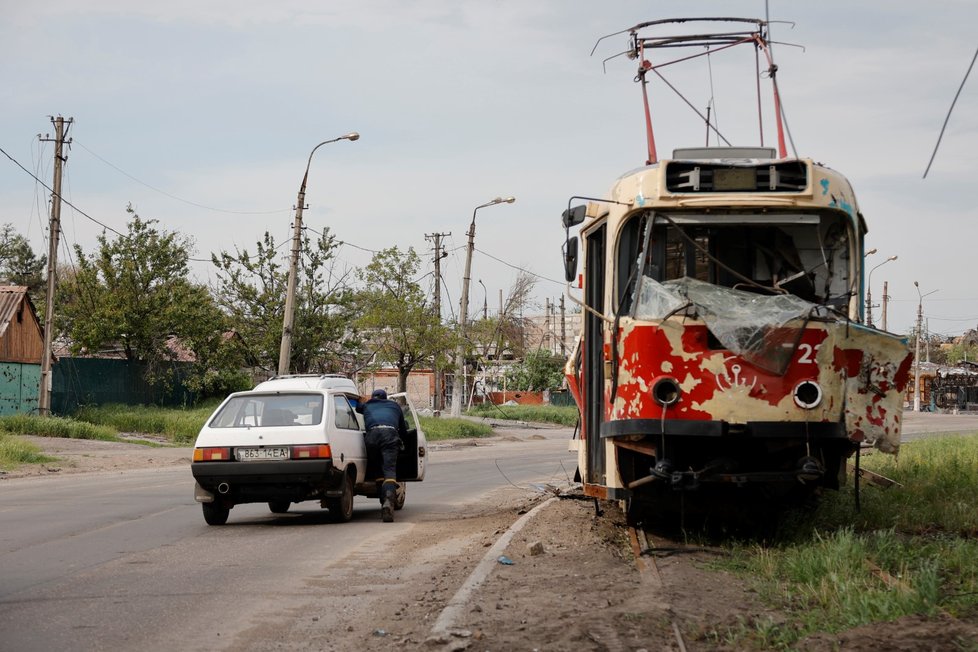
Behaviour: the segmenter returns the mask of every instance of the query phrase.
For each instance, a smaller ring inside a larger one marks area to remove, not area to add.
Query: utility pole
[[[884,280],[882,303],[882,330],[887,332],[887,310],[889,297],[888,292],[888,282]]]
[[[471,267],[476,221],[476,214],[479,209],[504,203],[512,204],[516,198],[511,196],[505,198],[497,197],[485,203],[475,207],[469,229],[467,233],[468,238],[466,252],[466,260],[461,292],[458,320],[458,343],[456,353],[456,367],[452,395],[451,416],[459,417],[465,400],[466,392],[465,371],[466,331],[469,287],[471,275]]]
[[[560,300],[560,351],[562,356],[566,357],[566,323],[565,300],[564,295],[561,293]]]
[[[440,260],[448,255],[441,243],[442,237],[450,236],[451,232],[446,233],[439,233],[425,234],[425,240],[433,240],[435,285],[434,292],[434,311],[439,323],[441,323],[441,269]],[[433,409],[439,411],[444,409],[443,386],[442,372],[439,367],[436,355],[433,359],[434,393]]]
[[[922,325],[922,298],[918,305],[918,311],[916,329],[915,362],[914,381],[914,412],[920,412],[921,397],[920,396],[920,337]]]
[[[283,331],[281,340],[278,367],[278,376],[289,374],[290,369],[291,347],[294,323],[295,299],[299,259],[301,250],[302,218],[305,202],[305,196],[311,161],[314,153],[321,146],[342,140],[356,141],[361,136],[356,132],[351,132],[345,135],[319,143],[312,150],[309,155],[305,172],[299,189],[295,210],[294,229],[283,321]]]
[[[548,353],[552,353],[550,340],[551,326],[551,304],[549,298],[545,298],[545,305],[544,333],[542,345],[547,349]]]
[[[42,416],[50,416],[52,381],[52,347],[54,315],[54,298],[56,287],[56,277],[57,255],[60,232],[61,195],[62,183],[62,166],[66,161],[66,156],[63,151],[63,145],[72,143],[70,139],[66,139],[66,124],[70,128],[73,118],[66,120],[59,116],[51,119],[55,127],[55,139],[54,172],[49,233],[49,249],[47,263],[47,279],[44,336],[39,394],[38,413]],[[41,141],[52,141],[47,136]]]

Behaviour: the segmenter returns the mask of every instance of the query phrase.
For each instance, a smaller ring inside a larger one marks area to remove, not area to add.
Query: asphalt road
[[[369,550],[384,550],[409,531],[413,521],[436,514],[451,514],[502,485],[570,479],[575,467],[574,456],[566,451],[570,430],[519,431],[522,441],[497,441],[490,445],[433,449],[425,482],[409,485],[406,505],[393,525],[380,523],[378,503],[358,496],[352,522],[331,525],[317,503],[297,504],[287,515],[272,515],[263,504],[234,507],[227,526],[207,527],[192,496],[193,481],[186,467],[4,481],[0,495],[0,650],[166,650],[223,649],[221,635],[228,643],[271,611],[280,613],[292,597],[309,593],[311,578],[328,576],[332,561]]]
[[[207,527],[192,496],[193,482],[187,467],[10,480],[0,483],[0,652],[34,650],[199,650],[232,649],[258,624],[302,608],[332,577],[341,575],[340,562],[369,564],[372,556],[388,552],[410,533],[413,524],[437,517],[449,522],[491,492],[504,485],[570,480],[576,465],[575,455],[566,451],[570,430],[513,430],[515,441],[497,440],[488,445],[451,447],[435,444],[426,482],[409,485],[407,503],[394,524],[381,524],[377,501],[357,497],[351,523],[330,525],[316,503],[301,504],[282,516],[272,515],[264,505],[236,506],[226,527]],[[904,423],[904,441],[942,433],[978,431],[978,415],[907,414]],[[331,603],[350,610],[338,619],[357,617],[355,606],[346,607],[341,594]]]

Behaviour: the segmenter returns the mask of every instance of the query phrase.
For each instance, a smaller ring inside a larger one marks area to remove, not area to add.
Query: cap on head
[[[377,399],[387,399],[387,392],[383,389],[375,389],[372,394],[372,398]]]

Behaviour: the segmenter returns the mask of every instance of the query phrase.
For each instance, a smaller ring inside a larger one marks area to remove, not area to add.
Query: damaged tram
[[[658,160],[650,130],[648,164],[619,178],[605,199],[573,198],[563,218],[568,296],[583,307],[579,343],[565,370],[582,417],[577,445],[580,477],[587,495],[603,499],[622,499],[639,506],[690,491],[760,488],[760,497],[804,496],[818,487],[838,488],[844,480],[846,461],[864,445],[895,453],[899,445],[904,391],[913,358],[904,339],[862,324],[865,223],[848,180],[838,172],[805,158],[787,157],[779,119],[779,150],[763,147],[707,147],[676,150],[670,160]],[[630,29],[634,57],[640,61],[639,77],[656,68],[645,59],[658,40],[641,36],[643,28],[672,21],[658,21]],[[767,55],[763,21],[747,20],[752,30],[724,38],[749,42]]]

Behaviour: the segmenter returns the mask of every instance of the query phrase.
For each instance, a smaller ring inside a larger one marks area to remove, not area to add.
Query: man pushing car
[[[386,391],[382,389],[373,390],[370,400],[358,406],[356,410],[364,415],[366,432],[364,437],[368,456],[368,468],[372,468],[376,465],[382,469],[383,476],[377,479],[381,504],[381,514],[383,522],[393,522],[395,495],[398,486],[396,472],[397,457],[403,446],[401,438],[407,434],[407,425],[401,407],[394,401],[388,399]]]

